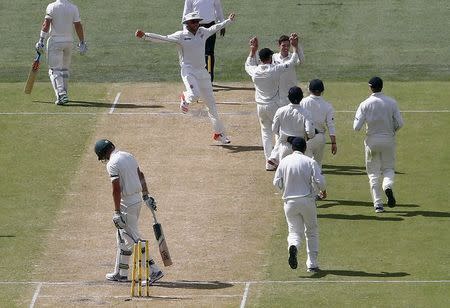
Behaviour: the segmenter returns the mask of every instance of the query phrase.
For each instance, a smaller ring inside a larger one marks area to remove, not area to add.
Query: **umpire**
[[[212,26],[217,22],[221,22],[225,20],[224,17],[221,2],[220,0],[185,0],[184,8],[182,16],[186,16],[186,14],[197,11],[203,19],[200,23],[200,26],[203,27],[208,28]],[[205,57],[206,67],[210,75],[211,81],[212,83],[214,79],[214,71],[215,59],[214,52],[215,48],[216,34],[214,34],[207,39],[205,45]],[[225,36],[225,28],[220,29],[220,36]]]

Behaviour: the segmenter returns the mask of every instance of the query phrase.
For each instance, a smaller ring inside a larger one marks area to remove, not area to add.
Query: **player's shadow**
[[[14,238],[17,236],[13,235],[0,235],[0,238]]]
[[[244,152],[259,151],[263,151],[263,147],[261,146],[249,146],[231,145],[218,145],[230,151],[230,153],[239,153]]]
[[[325,277],[329,275],[341,276],[354,277],[371,277],[384,278],[388,278],[403,277],[408,276],[411,274],[404,272],[388,272],[372,273],[363,271],[343,270],[320,270],[320,271],[310,276],[300,276],[300,278],[321,278]]]
[[[429,211],[403,211],[393,210],[389,210],[389,213],[394,213],[398,215],[396,216],[407,217],[417,217],[415,216],[431,217],[450,218],[450,212]]]
[[[223,85],[213,84],[213,90],[214,92],[225,91],[242,90],[248,90],[253,91],[256,89],[253,87],[249,87],[231,86],[227,86]]]
[[[371,202],[364,201],[350,200],[340,200],[326,199],[322,201],[319,201],[318,208],[330,208],[336,206],[354,206],[369,207],[373,207],[373,203]],[[419,205],[415,204],[397,204],[396,207],[419,207]],[[390,214],[393,211],[389,210]]]
[[[105,108],[109,108],[113,107],[113,104],[106,102],[85,101],[79,100],[70,100],[67,104],[57,107],[86,107]],[[114,105],[114,108],[117,109],[129,108],[132,109],[145,109],[164,108],[164,106],[160,105],[140,105],[128,103],[124,103],[122,104],[118,104]],[[54,102],[48,101],[33,101],[33,102],[49,104],[54,104]]]
[[[364,166],[343,165],[329,165],[326,164],[322,165],[322,170],[323,174],[344,175],[366,175],[366,170]]]
[[[382,216],[386,214],[383,214],[375,216],[373,215],[351,214],[318,214],[317,217],[319,218],[347,220],[356,220],[354,221],[362,220],[383,221],[401,221],[405,219],[398,217],[396,217]]]
[[[162,281],[156,282],[152,285],[165,288],[169,288],[192,289],[202,289],[207,290],[218,289],[222,289],[231,287],[235,286],[233,284],[224,282],[216,281],[195,281],[182,280],[178,281]]]

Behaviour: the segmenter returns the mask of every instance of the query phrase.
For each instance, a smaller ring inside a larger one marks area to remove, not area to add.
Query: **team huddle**
[[[292,269],[297,268],[297,252],[304,240],[307,253],[306,269],[310,272],[319,272],[318,254],[319,242],[316,201],[327,198],[326,181],[321,171],[328,134],[333,155],[337,154],[337,145],[334,107],[322,97],[326,87],[321,79],[311,79],[308,84],[309,95],[305,96],[297,78],[296,67],[306,61],[298,33],[292,33],[278,38],[279,52],[275,53],[270,48],[260,48],[258,38],[253,36],[249,42],[249,54],[243,66],[254,84],[257,113],[260,125],[265,167],[266,171],[275,171],[273,185],[282,191],[285,215],[288,227],[288,263]],[[220,0],[186,0],[182,18],[183,29],[168,35],[162,35],[138,29],[135,33],[136,38],[153,42],[166,42],[175,44],[178,50],[181,78],[186,89],[180,95],[180,108],[182,113],[189,113],[191,104],[200,100],[206,105],[213,130],[212,139],[224,145],[231,143],[224,124],[219,116],[213,91],[215,33],[225,36],[225,28],[235,22],[235,13],[229,14],[226,20],[223,15]],[[376,213],[384,212],[383,191],[387,198],[387,206],[394,207],[396,203],[393,191],[395,168],[395,134],[404,124],[396,101],[382,93],[383,79],[374,76],[368,82],[372,95],[360,104],[355,115],[353,129],[357,131],[366,126],[365,151],[365,162],[374,209]],[[113,221],[117,229],[117,253],[114,271],[106,275],[108,281],[128,281],[129,262],[133,245],[140,237],[138,222],[142,201],[152,210],[156,211],[156,203],[149,193],[144,174],[132,154],[117,149],[109,139],[100,139],[95,145],[95,152],[100,160],[107,162],[106,168],[111,180],[114,205]],[[39,52],[46,48],[50,80],[56,96],[55,105],[64,105],[68,103],[68,83],[74,27],[79,40],[79,50],[81,54],[88,52],[78,8],[68,0],[58,0],[48,5],[36,48]],[[150,257],[150,284],[157,281],[165,275]]]

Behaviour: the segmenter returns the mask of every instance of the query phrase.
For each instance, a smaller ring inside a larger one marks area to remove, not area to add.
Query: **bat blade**
[[[28,76],[24,89],[24,93],[26,94],[30,94],[32,91],[36,77],[38,73],[40,65],[40,56],[41,56],[40,52],[37,51],[36,53],[37,53],[29,73]]]
[[[160,253],[164,266],[168,266],[172,265],[172,261],[167,244],[163,231],[162,227],[160,223],[155,223],[154,225],[153,223],[153,228],[156,240],[158,241],[158,244]]]

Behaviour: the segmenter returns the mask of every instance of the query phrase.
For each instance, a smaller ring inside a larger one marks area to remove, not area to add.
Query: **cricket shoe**
[[[375,208],[375,212],[377,213],[381,213],[384,212],[384,209],[382,205],[377,205]]]
[[[289,257],[288,262],[291,268],[292,269],[296,269],[298,265],[297,256],[297,250],[296,246],[292,245],[289,248]]]
[[[396,203],[396,198],[395,200],[393,192],[391,188],[387,188],[385,191],[385,193],[388,199],[388,203],[387,201],[388,206],[392,208],[393,207],[395,207]]]
[[[307,272],[316,273],[320,272],[320,268],[318,267],[313,267],[311,268],[307,268]]]
[[[223,144],[230,144],[231,141],[222,133],[214,133],[213,138],[215,140],[222,143]]]
[[[186,102],[184,94],[181,94],[180,97],[180,108],[182,112],[182,113],[187,114],[189,111],[189,104]]]
[[[104,277],[109,281],[127,282],[128,280],[127,276],[123,276],[118,273],[109,273]]]
[[[58,100],[54,103],[57,105],[64,105],[68,103],[69,101],[67,94],[63,94],[58,96]]]
[[[163,272],[159,270],[160,271],[154,272],[151,273],[149,281],[150,281],[150,284],[152,284],[156,282],[162,278],[163,278],[164,274]]]

